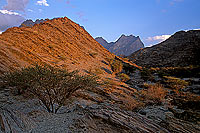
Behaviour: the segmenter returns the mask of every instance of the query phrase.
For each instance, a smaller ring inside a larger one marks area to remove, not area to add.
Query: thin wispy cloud
[[[41,13],[43,10],[42,9],[38,9],[39,12]]]
[[[66,3],[68,7],[66,8],[75,8],[77,7],[71,4],[71,0],[67,0]]]
[[[169,3],[172,5],[176,4],[174,3],[179,3],[185,1],[183,0],[173,0]]]
[[[89,20],[85,18],[85,13],[82,11],[78,12],[76,14],[80,20],[84,21],[84,22]]]
[[[83,18],[85,16],[84,12],[78,12],[76,13],[79,18]]]
[[[161,36],[157,36],[149,37],[145,39],[144,38],[144,42],[148,45],[145,46],[150,47],[154,45],[164,41],[170,37],[172,35],[159,35]]]
[[[71,2],[72,1],[68,0],[66,2],[66,4],[70,4]]]
[[[157,41],[161,42],[169,38],[171,35],[163,35],[159,36],[149,37],[145,40],[150,41]]]
[[[36,4],[38,5],[45,6],[49,6],[49,3],[48,5],[47,0],[38,0]]]
[[[187,31],[186,32],[188,31],[193,30],[200,30],[200,28],[195,28],[197,29],[188,29],[183,31]]]
[[[13,15],[17,15],[21,16],[21,14],[19,14],[19,13],[6,10],[0,10],[0,13],[4,14]]]
[[[31,9],[26,10],[29,12],[35,12]]]

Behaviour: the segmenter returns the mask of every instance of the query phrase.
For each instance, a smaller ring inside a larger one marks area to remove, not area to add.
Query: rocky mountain
[[[163,42],[154,46],[142,49],[134,53],[130,56],[129,57],[132,61],[138,65],[149,67],[160,67],[179,66],[198,65],[200,65],[200,52],[199,54],[200,48],[200,30],[192,30],[190,31],[180,31],[171,36],[170,38]]]
[[[33,20],[29,19],[25,21],[18,27],[31,27],[35,25],[35,24],[39,24],[44,22],[45,21],[50,20],[48,19],[44,19],[46,20],[42,19],[36,19],[35,23]],[[79,26],[85,30],[84,26],[80,26],[79,24]]]
[[[45,21],[46,20],[40,19],[38,19],[34,22],[33,20],[29,19],[25,21],[18,27],[31,27],[35,25],[35,24],[39,24]]]
[[[101,44],[104,48],[109,49],[110,47],[110,46],[114,45],[109,43],[107,41],[101,37],[98,37],[94,39]]]
[[[128,36],[122,35],[116,42],[112,42],[108,43],[106,40],[101,37],[98,37],[94,39],[107,49],[111,52],[116,54],[117,55],[123,55],[127,56],[136,51],[142,48],[144,48],[144,45],[140,39],[139,36],[136,37],[132,35]]]
[[[90,34],[78,25],[67,18],[57,18],[59,19],[47,20],[43,22],[39,21],[36,21],[41,23],[37,24],[31,27],[20,27],[22,28],[17,27],[11,28],[6,31],[0,35],[0,45],[1,43],[0,52],[0,67],[0,72],[3,72],[26,66],[35,63],[45,63],[50,64],[56,66],[60,66],[64,68],[70,67],[75,69],[81,66],[82,70],[90,67],[94,67],[100,65],[104,66],[105,64],[101,62],[104,58],[112,56],[107,50],[93,39]]]

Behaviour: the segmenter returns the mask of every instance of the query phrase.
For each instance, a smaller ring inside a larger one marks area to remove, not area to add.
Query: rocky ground
[[[161,127],[152,121],[134,112],[129,111],[125,111],[108,103],[94,104],[88,103],[88,101],[83,100],[77,101],[73,103],[68,106],[64,106],[57,114],[51,114],[45,111],[40,105],[38,101],[33,99],[31,100],[22,100],[21,98],[13,96],[8,96],[8,92],[1,92],[1,101],[5,100],[6,102],[1,109],[1,131],[10,132],[135,132],[167,132],[167,130]]]
[[[144,83],[153,84],[158,80],[163,80],[158,77],[154,76],[155,81],[147,80],[141,75],[142,71],[138,69],[131,74],[131,79],[125,84],[116,84],[120,82],[117,81],[112,89],[100,87],[96,90],[89,90],[79,91],[68,101],[66,105],[61,108],[57,114],[48,113],[41,105],[37,99],[27,99],[22,96],[15,96],[10,93],[10,89],[8,88],[1,89],[0,98],[1,105],[0,112],[0,123],[2,132],[43,132],[90,132],[92,133],[97,132],[107,133],[114,132],[142,132],[140,133],[149,132],[200,132],[199,106],[199,101],[191,101],[195,105],[190,107],[191,103],[185,99],[180,99],[173,94],[172,90],[168,91],[168,95],[163,98],[161,103],[156,103],[151,99],[145,98],[141,92],[145,89]],[[195,97],[199,93],[197,87],[199,83],[199,78],[185,78],[185,80],[189,80],[193,83],[183,89],[184,91],[191,92],[195,92]]]

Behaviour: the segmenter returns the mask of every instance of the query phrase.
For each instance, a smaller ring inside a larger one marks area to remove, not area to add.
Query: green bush
[[[78,71],[75,71],[69,72],[66,70],[61,69],[50,66],[43,66],[35,65],[37,66],[24,68],[23,69],[13,72],[5,74],[2,78],[4,83],[8,86],[16,87],[18,95],[19,94],[27,93],[36,97],[40,100],[47,110],[47,111],[52,113],[56,113],[60,107],[64,105],[66,101],[76,90],[83,89],[96,88],[99,83],[96,77],[90,76],[82,76],[78,75]]]
[[[130,80],[130,78],[127,74],[121,73],[116,76],[122,81],[125,82],[129,80]]]

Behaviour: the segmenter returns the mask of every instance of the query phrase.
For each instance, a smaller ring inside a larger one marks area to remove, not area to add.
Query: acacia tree
[[[61,69],[50,66],[43,66],[35,65],[37,66],[25,68],[21,70],[11,73],[7,74],[4,79],[6,79],[6,83],[11,86],[14,86],[18,88],[18,92],[30,92],[40,100],[47,110],[48,112],[55,113],[59,110],[59,108],[63,106],[68,98],[76,91],[80,89],[84,89],[97,87],[99,84],[96,77],[90,76],[84,76],[78,75],[78,71],[75,71],[69,72],[66,70]]]

